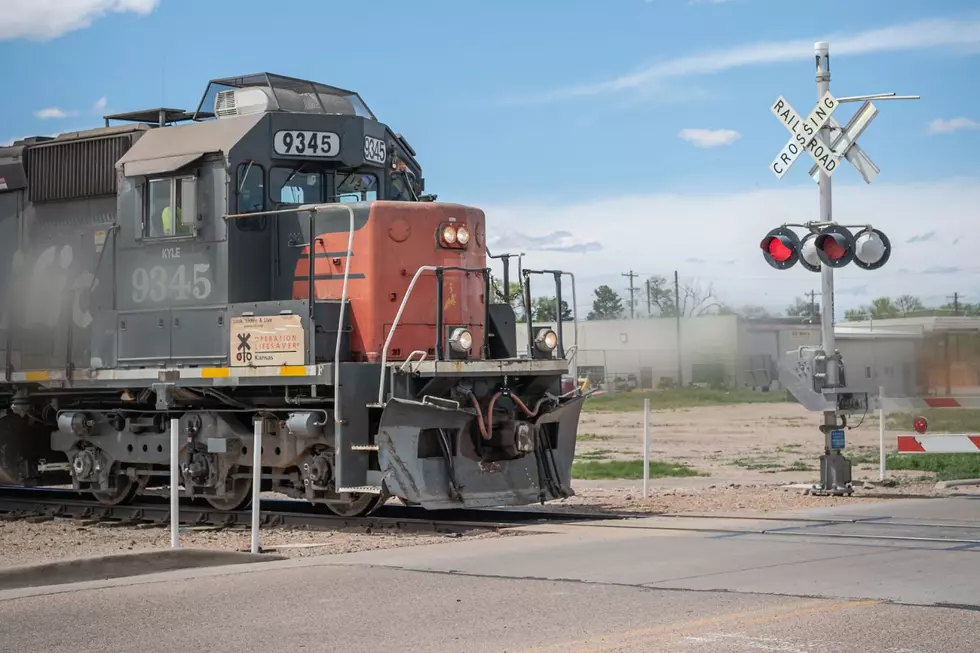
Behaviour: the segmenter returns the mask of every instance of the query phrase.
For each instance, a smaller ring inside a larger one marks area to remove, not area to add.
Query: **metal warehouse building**
[[[644,388],[690,382],[729,386],[769,387],[775,379],[777,358],[780,352],[820,341],[819,324],[811,324],[800,318],[756,320],[726,315],[675,319],[654,317],[630,320],[581,321],[577,323],[579,347],[576,358],[578,377],[588,376],[593,383],[631,383]],[[563,336],[566,348],[572,347],[574,327],[572,323],[563,323]],[[527,337],[525,325],[518,325],[518,346],[526,349]],[[555,328],[554,323],[534,325]]]
[[[648,388],[691,382],[715,385],[779,389],[776,360],[783,353],[804,345],[820,345],[820,323],[806,318],[771,318],[749,319],[728,315],[687,318],[674,318],[643,318],[631,320],[581,321],[577,323],[579,348],[575,359],[578,377],[588,376],[594,385]],[[980,317],[924,317],[838,323],[834,330],[850,384],[884,388],[889,396],[919,396],[927,394],[980,394]],[[565,322],[562,330],[566,348],[572,347],[574,324]],[[518,325],[518,347],[526,348],[527,339],[525,324]],[[555,328],[554,323],[534,325]]]

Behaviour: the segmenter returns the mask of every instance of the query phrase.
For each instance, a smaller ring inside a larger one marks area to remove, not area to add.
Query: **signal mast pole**
[[[835,355],[836,349],[834,326],[834,271],[830,265],[821,265],[821,331],[822,347],[826,357],[826,385],[835,388],[838,384],[838,369]],[[817,96],[818,102],[829,90],[830,84],[829,43],[823,41],[815,43]],[[820,168],[819,173],[819,214],[821,223],[832,223],[832,187],[831,178]],[[825,411],[824,418],[825,456],[832,452],[831,430],[837,428],[837,411]],[[826,125],[818,133],[828,148],[832,139],[826,137]],[[832,459],[828,457],[823,464],[832,465]],[[822,479],[826,484],[827,476],[822,473]],[[825,491],[831,489],[824,484]]]

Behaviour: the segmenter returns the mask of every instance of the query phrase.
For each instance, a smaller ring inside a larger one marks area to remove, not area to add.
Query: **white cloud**
[[[103,96],[93,104],[93,111],[97,113],[102,111],[106,108],[107,104],[107,96]]]
[[[804,39],[748,43],[721,50],[702,52],[671,59],[664,59],[633,72],[601,82],[559,89],[531,98],[525,98],[526,102],[545,102],[577,97],[599,95],[659,86],[667,79],[707,75],[742,67],[813,59],[813,42],[820,40],[829,40],[832,56],[920,50],[944,47],[980,46],[980,20],[925,19],[909,23],[871,29],[856,33],[823,35]]]
[[[159,4],[159,0],[4,0],[2,13],[0,13],[0,41],[21,38],[40,41],[52,40],[73,31],[89,27],[94,20],[104,17],[108,13],[135,13],[141,15],[146,15],[154,11]]]
[[[593,288],[606,282],[619,292],[623,289],[622,273],[632,270],[643,275],[671,276],[676,269],[682,280],[695,278],[714,285],[718,297],[733,306],[756,304],[780,311],[802,293],[821,288],[819,276],[798,266],[783,272],[767,266],[758,244],[770,229],[787,222],[804,222],[814,219],[817,207],[816,185],[807,181],[789,188],[728,193],[653,194],[625,196],[580,204],[558,205],[551,203],[485,206],[490,242],[506,233],[528,234],[534,245],[507,242],[506,249],[492,247],[493,254],[527,252],[522,265],[539,269],[563,269],[577,274],[579,309],[587,309]],[[910,293],[936,302],[955,291],[980,298],[980,271],[974,254],[980,243],[980,233],[974,228],[980,203],[980,179],[867,185],[860,181],[848,184],[835,178],[833,201],[834,217],[840,224],[872,224],[884,231],[894,245],[890,261],[879,271],[863,271],[852,264],[836,273],[839,317],[848,309],[868,302],[872,297]],[[540,238],[550,235],[560,237],[551,250],[541,246]],[[579,248],[562,247],[567,243],[590,244]],[[538,283],[537,292],[545,293],[548,284]],[[923,232],[936,231],[933,237],[922,239]],[[494,260],[493,265],[498,275],[501,266]]]
[[[41,120],[52,119],[60,119],[76,116],[78,112],[66,110],[56,107],[51,107],[49,108],[45,108],[34,112],[35,117]]]
[[[678,135],[681,139],[688,141],[701,148],[711,148],[728,145],[732,144],[742,136],[737,131],[728,129],[720,129],[714,130],[685,128]]]
[[[936,119],[931,122],[928,128],[928,132],[934,134],[942,134],[951,133],[962,130],[980,130],[980,122],[964,117],[960,117],[949,119]]]

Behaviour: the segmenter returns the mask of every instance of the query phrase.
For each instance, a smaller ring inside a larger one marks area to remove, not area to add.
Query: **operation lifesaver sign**
[[[305,365],[305,335],[300,315],[276,315],[274,316],[248,316],[232,317],[230,321],[230,334],[231,366],[239,367],[250,366],[262,366]]]

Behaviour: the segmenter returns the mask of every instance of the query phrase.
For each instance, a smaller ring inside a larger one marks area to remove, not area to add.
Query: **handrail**
[[[468,268],[456,266],[420,266],[413,277],[404,295],[385,341],[382,353],[377,404],[384,404],[384,375],[387,364],[387,356],[393,336],[396,330],[408,300],[418,280],[423,272],[430,271],[437,272],[437,307],[436,327],[437,333],[436,360],[441,360],[440,351],[443,339],[442,314],[442,284],[441,273],[447,270],[470,272],[479,272],[483,274],[485,287],[484,296],[484,356],[488,356],[489,328],[489,301],[490,272],[489,268]]]
[[[546,270],[524,269],[521,273],[525,279],[525,302],[530,306],[530,282],[529,278],[531,274],[551,274],[555,277],[556,291],[556,335],[558,339],[558,350],[560,358],[566,358],[564,350],[561,311],[561,276],[570,276],[572,284],[573,305],[572,309],[573,337],[573,347],[578,350],[577,299],[576,283],[574,273],[560,270]],[[530,311],[525,311],[525,319],[527,324],[528,338],[528,355],[533,357],[533,327]]]
[[[259,211],[237,214],[227,214],[222,217],[225,221],[259,215],[275,215],[310,212],[309,277],[309,314],[311,344],[310,351],[312,364],[316,365],[315,352],[315,341],[314,306],[315,300],[314,283],[315,245],[317,240],[315,232],[315,215],[328,208],[343,208],[348,212],[350,221],[341,298],[335,347],[334,367],[334,431],[336,442],[340,442],[341,435],[340,382],[340,353],[350,268],[354,236],[355,216],[352,208],[344,203],[326,203],[301,205],[288,209],[265,211]]]
[[[387,362],[387,355],[393,335],[396,329],[408,300],[416,283],[423,272],[428,271],[435,271],[439,266],[420,266],[413,277],[408,287],[397,312],[393,320],[392,325],[386,338],[382,352],[378,397],[377,404],[383,404],[384,380],[384,375]]]

